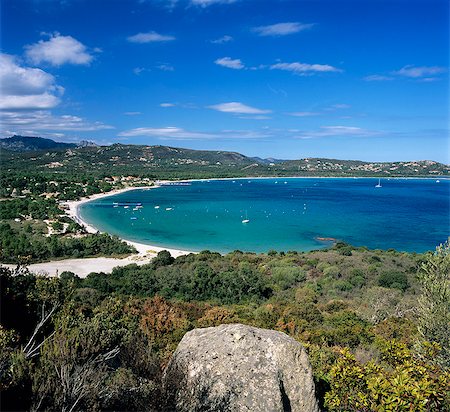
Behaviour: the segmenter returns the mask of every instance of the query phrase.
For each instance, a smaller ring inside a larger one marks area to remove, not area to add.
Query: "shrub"
[[[359,363],[347,348],[340,351],[341,356],[329,372],[331,389],[325,396],[325,405],[330,412],[337,411],[435,411],[447,411],[450,406],[449,388],[450,374],[432,365],[431,360],[439,350],[437,346],[429,346],[429,351],[426,358],[416,358],[404,344],[394,341],[379,341],[382,363],[377,365],[372,361],[365,364]]]
[[[450,317],[450,246],[448,242],[438,247],[435,254],[429,257],[427,261],[422,264],[419,274],[419,278],[422,288],[422,293],[418,300],[419,304],[418,309],[418,330],[423,340],[427,340],[438,343],[442,349],[436,361],[443,366],[450,367],[450,335],[449,331]]]
[[[379,286],[387,288],[395,288],[404,291],[409,287],[408,280],[406,274],[399,272],[384,272],[379,276],[378,283]]]
[[[274,267],[272,270],[272,278],[274,283],[283,290],[285,290],[297,284],[306,280],[306,273],[301,268],[297,267]]]
[[[340,277],[340,272],[339,267],[335,266],[330,266],[326,268],[323,271],[324,276],[326,276],[336,278]]]

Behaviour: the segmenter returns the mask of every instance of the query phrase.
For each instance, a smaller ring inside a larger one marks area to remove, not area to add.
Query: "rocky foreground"
[[[287,411],[314,412],[319,410],[316,398],[312,372],[306,351],[300,343],[281,332],[257,328],[240,324],[229,324],[216,327],[192,330],[184,336],[166,369],[164,379],[164,386],[168,401],[167,409],[180,412],[207,411],[222,411],[283,412]]]

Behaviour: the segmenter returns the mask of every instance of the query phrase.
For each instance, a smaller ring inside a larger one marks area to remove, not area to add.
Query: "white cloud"
[[[302,139],[306,139],[326,137],[367,137],[376,136],[382,134],[382,133],[378,131],[374,131],[358,127],[350,126],[321,126],[319,130],[309,131],[304,131],[294,136],[296,138]]]
[[[236,2],[239,0],[191,0],[191,4],[197,6],[203,7],[207,7],[216,4],[231,4]]]
[[[256,108],[243,104],[239,102],[230,102],[228,103],[223,103],[215,105],[208,106],[208,108],[222,112],[228,113],[243,114],[264,114],[271,113],[271,110],[265,110]]]
[[[124,112],[123,114],[128,116],[132,116],[141,115],[142,113],[143,112],[135,111],[130,111],[128,112]]]
[[[143,33],[139,33],[135,35],[131,36],[127,38],[128,41],[134,43],[141,43],[164,42],[176,40],[174,36],[160,34],[154,31],[149,31],[151,32]]]
[[[58,105],[60,101],[60,97],[64,91],[62,87],[57,85],[54,76],[38,68],[24,67],[19,64],[13,56],[5,54],[0,54],[0,109],[5,110],[47,109],[52,108]]]
[[[297,22],[287,22],[281,23],[271,25],[263,26],[256,27],[251,30],[261,36],[282,36],[297,33],[301,31],[307,30],[313,27],[315,24],[305,24]]]
[[[142,136],[155,137],[163,139],[205,139],[214,138],[218,135],[208,133],[198,132],[193,132],[185,130],[181,128],[175,127],[151,128],[145,127],[140,128],[136,128],[119,133],[118,136],[125,137],[133,137]]]
[[[136,75],[140,75],[142,72],[147,71],[148,71],[148,69],[141,67],[137,67],[133,69],[133,73]]]
[[[36,110],[34,111],[19,111],[21,112],[5,111],[0,113],[2,128],[14,129],[16,133],[23,133],[24,130],[30,130],[30,129],[42,131],[42,130],[57,131],[95,131],[115,128],[100,122],[89,122],[82,118],[77,116],[69,115],[54,116],[50,111],[44,110]]]
[[[394,80],[394,78],[390,76],[380,75],[378,75],[374,74],[376,75],[369,75],[363,78],[366,81],[387,81]]]
[[[129,138],[130,137],[140,137],[144,136],[157,138],[161,140],[187,140],[210,139],[258,139],[270,137],[272,134],[266,131],[250,130],[223,130],[215,132],[208,132],[190,131],[177,127],[164,127],[160,128],[142,127],[140,128],[136,128],[124,131],[118,134],[119,137]]]
[[[334,104],[329,108],[334,109],[348,109],[352,107],[348,104],[340,103],[342,104]]]
[[[316,64],[311,64],[296,62],[290,63],[277,63],[270,66],[270,69],[276,69],[293,72],[293,73],[301,75],[306,75],[314,73],[333,72],[339,72],[343,71],[339,69],[330,65]]]
[[[228,42],[233,41],[233,37],[232,37],[228,35],[225,35],[217,39],[209,41],[212,43],[215,44],[223,44]]]
[[[242,69],[245,67],[241,60],[239,59],[232,59],[229,57],[223,57],[225,58],[216,59],[214,63],[218,65],[232,69]]]
[[[89,52],[86,46],[71,36],[63,36],[58,33],[54,33],[47,41],[41,40],[37,43],[31,45],[25,46],[25,53],[28,59],[34,64],[48,63],[54,66],[59,66],[65,64],[87,65],[95,58]]]
[[[175,68],[171,65],[167,63],[163,63],[156,66],[156,68],[163,71],[175,71]]]
[[[173,103],[162,103],[161,102],[160,107],[166,108],[173,107],[176,105]]]
[[[444,67],[434,66],[424,66],[416,67],[412,65],[408,65],[393,73],[398,75],[413,78],[417,78],[434,76],[446,72],[446,70]]]
[[[57,97],[48,93],[44,93],[40,95],[16,96],[1,96],[0,101],[0,109],[4,110],[41,109],[45,109],[52,108],[58,105],[60,101]]]
[[[381,75],[379,74],[369,75],[363,78],[363,80],[368,81],[390,81],[395,79],[395,77],[404,77],[414,79],[418,81],[425,82],[431,82],[436,81],[440,79],[439,75],[447,72],[447,68],[438,66],[418,66],[408,65],[396,71],[392,71],[389,75]]]

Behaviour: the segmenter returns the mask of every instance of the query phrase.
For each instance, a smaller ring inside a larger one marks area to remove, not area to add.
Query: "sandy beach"
[[[66,270],[74,273],[81,277],[86,277],[89,273],[96,272],[101,272],[110,273],[114,267],[132,264],[142,265],[147,264],[156,256],[159,251],[166,250],[170,252],[173,257],[189,254],[194,252],[161,247],[134,242],[122,239],[127,243],[135,247],[138,253],[121,259],[117,258],[104,257],[100,257],[77,259],[68,259],[32,264],[28,265],[29,270],[35,273],[53,276],[57,276]],[[128,188],[114,190],[110,192],[98,194],[75,201],[70,201],[66,202],[68,208],[66,212],[67,215],[81,225],[85,227],[88,233],[98,233],[97,229],[83,220],[79,213],[79,207],[85,203],[97,199],[114,195],[132,190],[141,189],[150,190],[160,186],[155,185],[153,186],[127,187]],[[8,264],[0,264],[13,269],[17,265]]]

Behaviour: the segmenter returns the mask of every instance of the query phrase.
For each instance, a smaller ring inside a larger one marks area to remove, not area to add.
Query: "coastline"
[[[99,257],[76,259],[66,259],[32,264],[27,267],[35,273],[45,273],[51,276],[57,276],[64,271],[70,271],[75,273],[81,277],[85,277],[92,272],[99,272],[110,273],[113,268],[133,264],[142,265],[150,263],[159,251],[166,250],[174,257],[185,255],[196,252],[171,248],[161,247],[149,244],[140,243],[121,238],[126,243],[135,247],[138,252],[125,258]],[[64,211],[71,219],[84,226],[88,233],[95,233],[100,232],[95,227],[83,220],[79,212],[80,206],[88,202],[98,199],[134,190],[147,190],[162,187],[156,184],[152,186],[132,186],[120,189],[116,189],[109,192],[97,194],[74,201],[69,201],[65,202],[69,208]],[[295,176],[271,177],[249,177],[198,179],[191,179],[175,180],[171,181],[165,180],[158,181],[163,185],[165,183],[190,182],[228,180],[287,179],[299,179]],[[344,179],[361,179],[374,178],[376,177],[338,177]],[[388,178],[384,179],[423,179],[410,177]],[[0,263],[0,265],[14,269],[16,265]],[[319,177],[322,179],[334,179],[337,177]],[[299,177],[307,179],[311,177]],[[440,179],[448,180],[446,177]]]
[[[81,216],[79,212],[80,206],[88,202],[99,199],[123,193],[134,190],[149,190],[159,188],[159,185],[155,185],[151,186],[143,186],[129,187],[121,189],[117,189],[109,192],[96,194],[89,197],[86,197],[76,201],[67,201],[66,203],[70,209],[66,209],[66,214],[77,223],[85,227],[87,232],[93,234],[101,231],[85,221]],[[138,252],[137,255],[143,258],[147,258],[150,260],[160,251],[165,250],[169,251],[173,257],[189,254],[195,252],[184,250],[170,248],[166,248],[153,245],[140,243],[121,238],[125,242],[135,247]],[[124,259],[115,259],[118,261],[122,261]]]
[[[89,273],[96,272],[110,273],[115,267],[126,266],[131,264],[144,265],[150,263],[153,258],[162,250],[167,250],[174,258],[196,252],[169,248],[165,248],[131,241],[121,238],[124,242],[135,247],[138,252],[125,258],[100,257],[96,257],[76,259],[67,259],[31,264],[27,266],[29,270],[37,274],[53,276],[57,276],[66,270],[74,273],[84,279]],[[85,226],[87,233],[95,233],[100,232],[95,227],[89,224],[82,219],[79,213],[79,207],[83,204],[98,199],[122,193],[133,190],[159,188],[158,184],[153,186],[140,186],[118,189],[105,193],[96,194],[76,201],[67,201],[68,209],[65,210],[67,216],[79,224]],[[4,264],[0,263],[0,265],[11,269],[15,269],[16,265],[12,264]]]
[[[153,186],[144,186],[128,187],[120,189],[116,189],[109,192],[96,194],[89,197],[83,198],[77,201],[70,201],[66,202],[69,207],[66,213],[71,219],[84,226],[89,233],[93,233],[102,232],[83,220],[79,212],[79,207],[83,204],[94,200],[111,196],[134,190],[149,190],[159,188],[166,183],[193,182],[200,182],[237,180],[284,179],[377,179],[380,177],[372,176],[357,177],[347,176],[332,177],[324,176],[317,176],[313,177],[305,176],[286,176],[270,177],[264,176],[250,177],[234,177],[214,178],[192,179],[162,180],[157,180]],[[169,251],[173,257],[176,257],[198,252],[185,250],[164,247],[148,244],[139,243],[122,238],[120,239],[135,247],[138,252],[138,256],[145,258],[152,254],[150,260],[160,251],[165,250]],[[386,177],[382,180],[399,179],[429,179],[431,178],[401,177]],[[449,178],[441,177],[439,179],[450,180]],[[433,176],[432,180],[436,179]],[[161,185],[156,184],[161,183]]]

